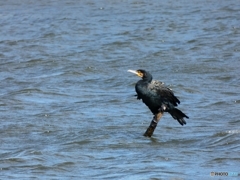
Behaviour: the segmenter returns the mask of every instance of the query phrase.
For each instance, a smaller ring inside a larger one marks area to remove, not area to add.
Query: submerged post
[[[150,125],[144,134],[144,136],[149,137],[151,137],[154,131],[157,126],[158,123],[163,115],[163,113],[161,112],[157,114],[153,117],[153,118],[150,124]]]

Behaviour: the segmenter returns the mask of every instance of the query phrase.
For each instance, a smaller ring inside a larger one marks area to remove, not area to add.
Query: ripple
[[[240,130],[229,130],[227,131],[226,132],[226,133],[233,134],[239,134],[240,132]]]

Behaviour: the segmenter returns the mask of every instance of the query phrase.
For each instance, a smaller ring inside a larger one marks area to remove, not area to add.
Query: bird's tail
[[[189,118],[188,116],[178,109],[176,108],[174,108],[168,111],[174,119],[175,119],[182,125],[186,124],[186,120],[185,122],[184,117]]]

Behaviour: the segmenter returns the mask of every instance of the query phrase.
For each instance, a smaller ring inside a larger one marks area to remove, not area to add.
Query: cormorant
[[[142,78],[142,79],[137,82],[135,86],[135,88],[137,95],[136,95],[138,100],[142,99],[143,103],[145,103],[154,115],[153,120],[152,120],[150,125],[144,135],[145,136],[151,137],[158,123],[164,112],[167,112],[182,125],[186,124],[186,122],[183,117],[188,118],[190,118],[188,116],[178,109],[176,107],[180,103],[179,99],[175,96],[172,90],[164,85],[164,83],[154,80],[152,80],[152,75],[148,72],[142,69],[138,69],[140,70],[129,70],[127,71],[133,73]]]

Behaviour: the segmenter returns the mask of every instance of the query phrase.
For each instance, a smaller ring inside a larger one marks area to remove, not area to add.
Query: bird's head
[[[152,75],[148,72],[142,69],[137,69],[139,70],[129,70],[127,71],[135,74],[140,77],[144,80],[152,81]]]

